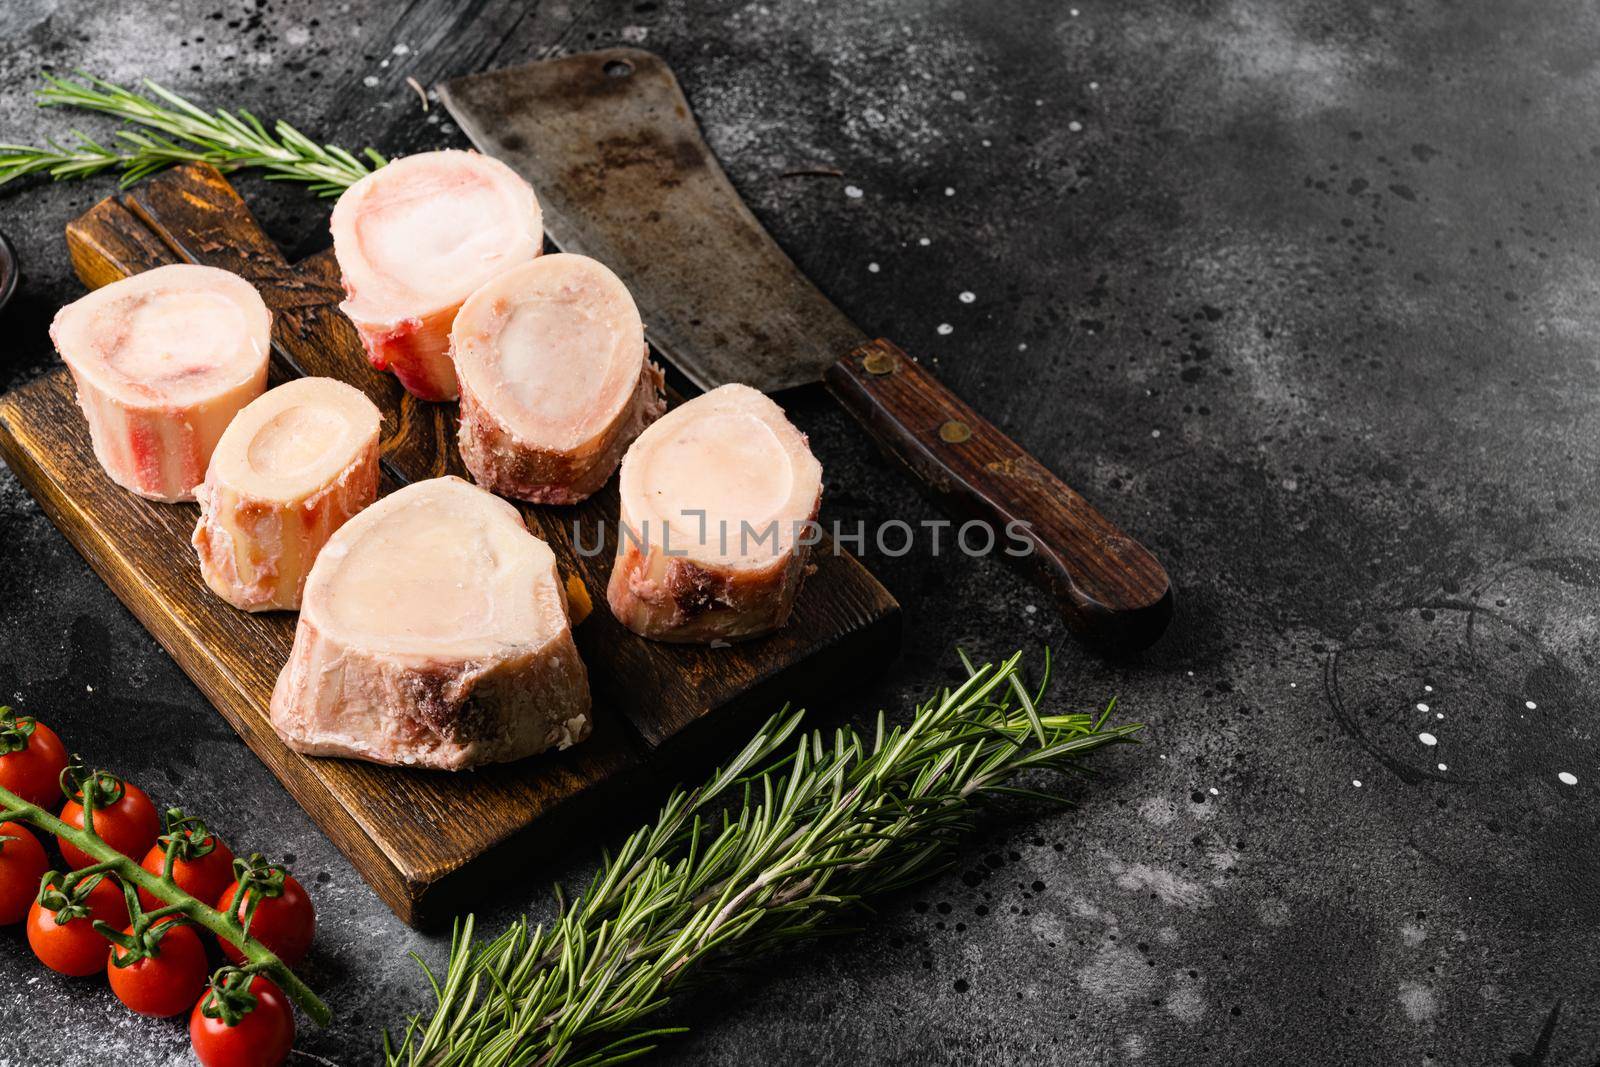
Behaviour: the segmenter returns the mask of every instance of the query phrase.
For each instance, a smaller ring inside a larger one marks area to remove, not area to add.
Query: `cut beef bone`
[[[591,719],[587,677],[571,635],[563,586],[551,548],[528,532],[514,506],[457,477],[417,482],[380,500],[342,526],[322,549],[307,581],[291,656],[279,677],[271,700],[271,722],[290,747],[309,754],[353,757],[383,763],[455,770],[526,757],[552,747],[564,748],[588,736]]]
[[[56,349],[71,371],[97,459],[115,482],[143,497],[168,502],[193,499],[216,444],[233,417],[265,388],[272,316],[254,287],[237,275],[211,267],[183,264],[159,267],[104,286],[59,310],[49,330]]]
[[[418,154],[392,162],[352,185],[338,199],[330,219],[334,248],[348,298],[340,307],[355,325],[374,368],[393,371],[408,391],[425,400],[449,400],[457,397],[457,381],[449,350],[452,320],[468,295],[502,271],[538,256],[542,245],[541,213],[533,189],[505,164],[474,152],[446,150]]]
[[[195,490],[201,513],[192,541],[199,555],[202,576],[213,591],[236,606],[251,611],[298,608],[305,580],[320,549],[341,525],[376,499],[378,480],[378,442],[381,417],[377,407],[355,388],[330,378],[302,378],[272,389],[248,405],[227,428],[211,458],[205,481]]]
[[[621,280],[598,261],[579,255],[554,253],[512,268],[478,290],[463,304],[453,326],[453,353],[460,384],[460,452],[477,483],[496,492],[536,503],[571,504],[599,490],[616,469],[627,446],[665,410],[662,371],[649,361],[638,309]]]
[[[642,433],[623,459],[620,482],[621,512],[618,553],[608,586],[608,600],[615,617],[641,636],[672,642],[733,641],[762,635],[784,625],[805,572],[821,497],[821,470],[804,437],[766,395],[743,385],[724,385],[674,409]]]

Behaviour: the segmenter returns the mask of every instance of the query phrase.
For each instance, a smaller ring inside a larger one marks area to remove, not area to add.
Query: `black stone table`
[[[954,646],[987,656],[1051,645],[1061,651],[1058,697],[1080,707],[1119,695],[1122,715],[1151,724],[1146,746],[1114,752],[1068,812],[1000,811],[948,876],[885,903],[860,937],[794,952],[674,1016],[694,1028],[662,1057],[676,1062],[1592,1064],[1600,1053],[1600,867],[1596,860],[1596,655],[1600,650],[1600,213],[1600,14],[1577,0],[1532,5],[1249,0],[1209,3],[839,3],[204,0],[5,0],[0,18],[0,141],[35,142],[92,118],[36,112],[26,94],[40,68],[158,79],[203,101],[286,118],[324,140],[400,153],[464,142],[406,82],[627,41],[658,50],[675,65],[715,150],[752,207],[805,270],[857,320],[932,360],[945,380],[1163,556],[1181,593],[1170,637],[1136,662],[1107,664],[1074,648],[1040,596],[994,561],[868,552],[865,560],[907,607],[906,651],[881,680],[841,693],[822,720],[908,707],[955,673]],[[438,961],[445,942],[403,929],[21,491],[0,473],[0,691],[161,797],[211,816],[227,836],[289,854],[321,910],[310,978],[339,1013],[334,1029],[301,1034],[308,1062],[370,1063],[376,1033],[424,1000],[408,949]],[[183,1063],[184,1028],[129,1016],[99,983],[57,980],[6,931],[0,934],[0,1062]],[[52,364],[45,328],[58,305],[77,295],[60,228],[111,187],[102,181],[0,189],[0,224],[17,243],[27,278],[1,322],[0,385],[24,382]],[[819,396],[794,405],[827,470],[827,514],[844,522],[934,518],[924,503]],[[326,208],[298,189],[244,183],[268,230],[299,255],[326,243]],[[485,930],[526,909],[548,915],[547,883],[586,877],[596,856],[583,846],[485,904]]]

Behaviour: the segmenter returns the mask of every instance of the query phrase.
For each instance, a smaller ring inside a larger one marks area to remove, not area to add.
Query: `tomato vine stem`
[[[248,970],[268,977],[319,1026],[327,1026],[333,1015],[325,1003],[279,958],[261,942],[246,935],[241,925],[224,913],[185,892],[172,881],[147,872],[138,861],[112,849],[97,834],[71,826],[44,809],[0,786],[0,822],[24,822],[48,834],[63,838],[97,861],[90,869],[113,873],[124,883],[140,887],[169,905],[160,912],[181,915],[221,938],[239,947],[249,963]],[[92,814],[86,810],[86,821],[92,825]]]

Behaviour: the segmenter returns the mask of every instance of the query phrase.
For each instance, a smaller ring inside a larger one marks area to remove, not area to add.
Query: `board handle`
[[[1147,549],[1119,529],[1080,495],[939,382],[931,372],[888,341],[880,339],[860,345],[824,373],[827,389],[860,421],[887,452],[901,461],[926,492],[961,519],[986,521],[993,531],[993,550],[1019,567],[1053,596],[1069,628],[1082,639],[1109,652],[1130,652],[1151,645],[1165,630],[1173,610],[1173,591],[1165,569]]]

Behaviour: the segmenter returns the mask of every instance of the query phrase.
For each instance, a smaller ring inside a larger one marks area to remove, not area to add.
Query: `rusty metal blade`
[[[702,389],[736,381],[770,392],[820,379],[823,370],[867,337],[804,277],[746,207],[707,146],[671,68],[651,53],[635,49],[610,49],[450,80],[438,88],[448,110],[479,149],[508,163],[535,187],[541,202],[547,234],[561,249],[595,257],[615,271],[631,289],[645,319],[649,341]]]

